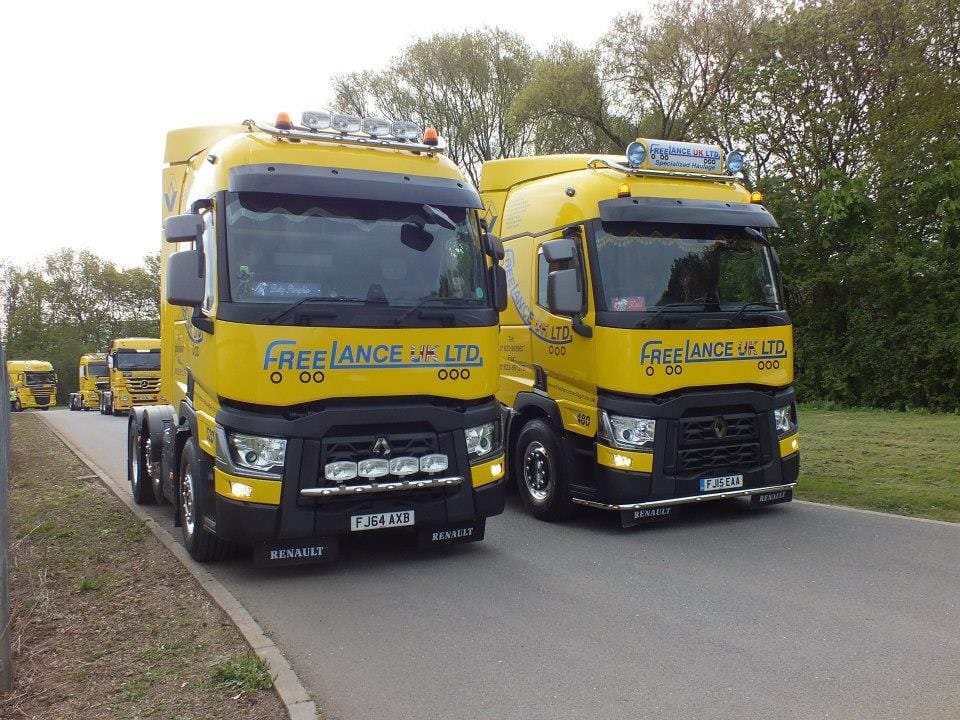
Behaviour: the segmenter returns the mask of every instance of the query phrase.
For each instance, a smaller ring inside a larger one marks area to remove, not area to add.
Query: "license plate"
[[[407,526],[411,526],[415,524],[415,514],[413,510],[359,515],[351,516],[351,531],[357,531],[372,530]]]
[[[743,486],[743,474],[732,475],[709,478],[704,478],[700,480],[700,491],[703,492],[728,489],[735,488],[739,488]]]

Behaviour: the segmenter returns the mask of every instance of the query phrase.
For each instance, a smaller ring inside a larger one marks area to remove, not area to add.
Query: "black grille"
[[[762,458],[756,415],[752,413],[719,413],[681,419],[679,424],[678,457],[679,471],[689,473],[721,468],[744,469],[755,467],[761,464]]]
[[[34,393],[34,397],[37,404],[42,406],[44,405],[48,405],[50,401],[50,394],[42,395]]]
[[[726,444],[697,448],[679,450],[679,461],[681,472],[694,472],[716,468],[728,467],[740,469],[752,468],[760,464],[761,455],[759,442],[732,445]]]
[[[704,417],[682,420],[680,428],[681,433],[680,442],[681,447],[712,441],[722,440],[757,439],[756,415],[719,415],[704,418]],[[722,419],[722,437],[718,437],[717,431],[718,419]]]

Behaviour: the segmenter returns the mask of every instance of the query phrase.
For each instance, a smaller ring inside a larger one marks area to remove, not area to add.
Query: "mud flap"
[[[484,537],[485,527],[485,517],[469,522],[442,526],[427,526],[418,528],[418,548],[422,550],[427,548],[481,541]]]
[[[253,559],[255,564],[260,567],[269,567],[299,564],[333,562],[339,558],[339,538],[331,537],[291,541],[275,541],[259,543],[253,547]]]
[[[756,494],[751,496],[750,503],[750,508],[762,507],[775,504],[790,502],[793,498],[793,489]]]
[[[668,506],[664,507],[640,508],[621,511],[621,524],[624,528],[647,523],[664,521],[672,517],[675,510],[675,506]]]

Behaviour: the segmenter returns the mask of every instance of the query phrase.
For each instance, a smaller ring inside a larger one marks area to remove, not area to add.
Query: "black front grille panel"
[[[679,451],[679,465],[681,472],[689,473],[725,467],[745,469],[753,468],[761,464],[761,454],[759,442],[732,445],[718,445],[699,448],[684,449]]]
[[[706,414],[710,410],[702,410],[696,417],[681,418],[678,427],[678,472],[683,473],[694,473],[708,470],[726,468],[749,469],[759,466],[762,462],[762,454],[757,415],[753,413],[728,413]]]
[[[756,423],[756,415],[720,415],[680,420],[680,447],[692,446],[721,439],[733,441],[741,439],[754,439],[758,438]],[[718,417],[723,419],[722,427],[723,437],[718,439],[717,430]]]

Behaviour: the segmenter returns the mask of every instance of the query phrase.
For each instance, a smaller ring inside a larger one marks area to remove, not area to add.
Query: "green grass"
[[[912,516],[960,522],[960,416],[919,412],[903,412],[851,409],[820,409],[800,406],[801,469],[797,498]]]
[[[216,686],[231,692],[244,692],[249,693],[269,689],[272,685],[272,679],[265,661],[251,654],[247,654],[240,656],[233,656],[218,663],[214,668],[213,681]]]

